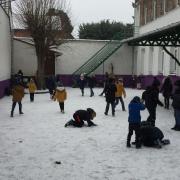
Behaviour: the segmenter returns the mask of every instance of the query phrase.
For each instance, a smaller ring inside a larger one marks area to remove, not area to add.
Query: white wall
[[[34,46],[31,45],[27,43],[23,42],[19,40],[15,40],[14,38],[14,45],[13,56],[14,56],[12,64],[12,73],[15,74],[17,73],[20,68],[23,72],[25,77],[26,76],[34,76],[36,75],[37,67],[37,59],[35,51]]]
[[[74,72],[91,57],[107,43],[107,41],[85,40],[71,40],[66,43],[60,46],[59,49],[60,51],[63,55],[56,58],[55,67],[55,74],[70,75]],[[12,71],[14,75],[20,69],[22,70],[25,76],[31,76],[35,75],[37,68],[37,60],[34,48],[33,46],[23,42],[19,40],[14,40],[14,58]],[[126,46],[128,45],[124,45],[117,50],[109,59],[105,61],[104,66],[104,72],[110,72],[110,65],[112,62],[114,69],[114,73],[120,75],[131,75],[132,73],[132,47]],[[96,69],[94,73],[95,74],[103,74],[103,65],[102,65]]]
[[[56,74],[71,74],[75,71],[85,62],[93,55],[104,46],[107,42],[108,41],[78,40],[72,40],[65,44],[60,47],[59,48],[63,54],[63,55],[57,58],[56,63]],[[124,45],[111,56],[104,64],[104,72],[108,71],[109,72],[111,62],[113,64],[114,68],[114,73],[117,74],[128,75],[132,73],[132,48],[125,45]],[[95,70],[94,74],[103,74],[103,65],[102,65],[96,70]]]
[[[11,41],[10,28],[9,19],[7,15],[1,7],[0,5],[0,81],[1,81],[5,80],[10,79],[11,73]]]

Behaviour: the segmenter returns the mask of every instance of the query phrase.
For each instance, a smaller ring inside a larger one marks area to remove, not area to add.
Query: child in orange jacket
[[[54,101],[56,101],[56,99],[59,103],[60,109],[63,114],[64,112],[64,102],[67,98],[67,93],[65,88],[61,85],[57,86],[57,87],[55,91]]]
[[[19,81],[21,80],[17,80],[17,81],[14,85],[12,89],[12,103],[13,101],[12,106],[11,113],[11,117],[13,117],[14,111],[16,104],[17,102],[19,105],[19,114],[24,114],[22,111],[22,102],[21,104],[22,99],[24,96],[24,88],[21,82]]]
[[[122,95],[123,97],[124,95],[124,99],[126,97],[126,93],[123,85],[123,81],[121,78],[119,79],[118,80],[116,83],[115,82],[117,90],[115,94],[115,106],[118,105],[120,99],[120,101],[122,106],[122,110],[125,111],[125,107],[123,99]]]

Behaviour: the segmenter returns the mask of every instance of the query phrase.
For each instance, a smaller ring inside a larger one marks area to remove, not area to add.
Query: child
[[[22,99],[24,96],[24,87],[23,87],[21,82],[20,79],[17,79],[14,86],[12,90],[12,98],[13,96],[12,101],[13,101],[12,106],[11,113],[11,117],[13,117],[13,115],[16,104],[17,102],[19,105],[19,114],[24,114],[22,111],[22,102],[21,104]]]
[[[149,113],[149,115],[147,119],[147,121],[151,123],[151,125],[155,126],[156,117],[156,113],[157,105],[163,106],[163,104],[159,99],[159,89],[160,83],[155,79],[153,84],[152,85],[147,87],[146,89],[142,94],[142,98],[145,103],[145,105]]]
[[[126,93],[123,85],[123,80],[121,79],[117,79],[119,80],[115,83],[117,90],[115,94],[115,108],[119,103],[119,99],[120,101],[122,106],[122,110],[125,111],[124,101],[123,100],[122,96],[123,94],[124,98],[126,97]]]
[[[86,81],[83,73],[82,75],[81,73],[80,78],[78,81],[78,84],[82,94],[83,97],[84,95],[84,90],[86,83]]]
[[[59,103],[60,109],[63,114],[64,112],[64,102],[67,98],[67,93],[65,89],[62,85],[59,84],[55,91],[54,100],[55,102],[56,98]]]
[[[174,109],[175,125],[172,129],[173,130],[180,131],[180,80],[177,80],[174,85],[176,86],[175,92],[174,92],[173,96],[173,100],[172,105]]]
[[[30,102],[33,102],[34,100],[34,94],[37,89],[36,85],[33,79],[31,78],[29,83],[27,85],[29,90],[30,96]]]
[[[106,104],[105,113],[103,114],[108,115],[109,107],[111,103],[112,112],[112,116],[115,116],[115,104],[114,106],[115,100],[115,93],[117,89],[116,90],[115,80],[113,79],[109,79],[109,83],[106,85],[105,90],[106,103],[108,104]]]
[[[129,125],[129,132],[127,138],[127,147],[131,147],[130,140],[131,142],[131,136],[133,135],[133,131],[135,131],[135,136],[136,148],[140,148],[141,147],[140,136],[140,125],[141,121],[140,110],[144,110],[145,109],[145,105],[140,102],[140,98],[137,96],[135,96],[132,100],[129,105],[129,115],[128,119]]]
[[[89,108],[86,109],[88,110],[77,110],[73,115],[74,121],[73,119],[69,121],[65,124],[65,127],[70,126],[78,127],[82,127],[84,125],[84,121],[87,121],[89,127],[92,126],[96,126],[96,124],[94,124],[91,120],[95,119],[93,118],[96,117],[96,113],[93,109]]]

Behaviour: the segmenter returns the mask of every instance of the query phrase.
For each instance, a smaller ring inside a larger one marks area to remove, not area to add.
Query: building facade
[[[175,23],[180,22],[180,0],[136,0],[133,4],[134,9],[135,31],[135,36],[150,32]],[[180,68],[176,62],[164,51],[162,47],[146,47],[140,46],[134,48],[134,57],[136,64],[135,63],[134,73],[141,76],[143,80],[143,85],[146,86],[152,81],[153,76],[157,76],[162,79],[166,76],[170,75],[175,81],[180,75]],[[166,47],[177,59],[180,59],[180,47]]]
[[[10,18],[7,11],[2,7],[4,6],[0,5],[0,55],[1,53],[0,58],[0,98],[3,96],[7,88],[9,88],[10,83],[11,71],[11,33]]]

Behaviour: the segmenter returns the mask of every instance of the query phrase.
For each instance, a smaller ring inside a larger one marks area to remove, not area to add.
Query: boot
[[[130,148],[131,146],[130,141],[127,141],[127,147]]]
[[[136,137],[136,141],[135,139],[136,143],[136,147],[137,149],[141,148],[141,138],[140,137]]]
[[[13,117],[13,111],[11,111],[11,113],[10,117]]]
[[[74,124],[74,121],[72,119],[69,121],[64,125],[65,127],[70,126]]]
[[[129,149],[131,146],[130,142],[131,140],[131,136],[132,135],[128,134],[127,139],[127,145],[126,145]]]
[[[162,148],[162,144],[160,140],[158,139],[154,141],[154,146],[159,149]]]
[[[136,149],[142,148],[141,147],[141,143],[137,142],[139,143],[136,143]]]

